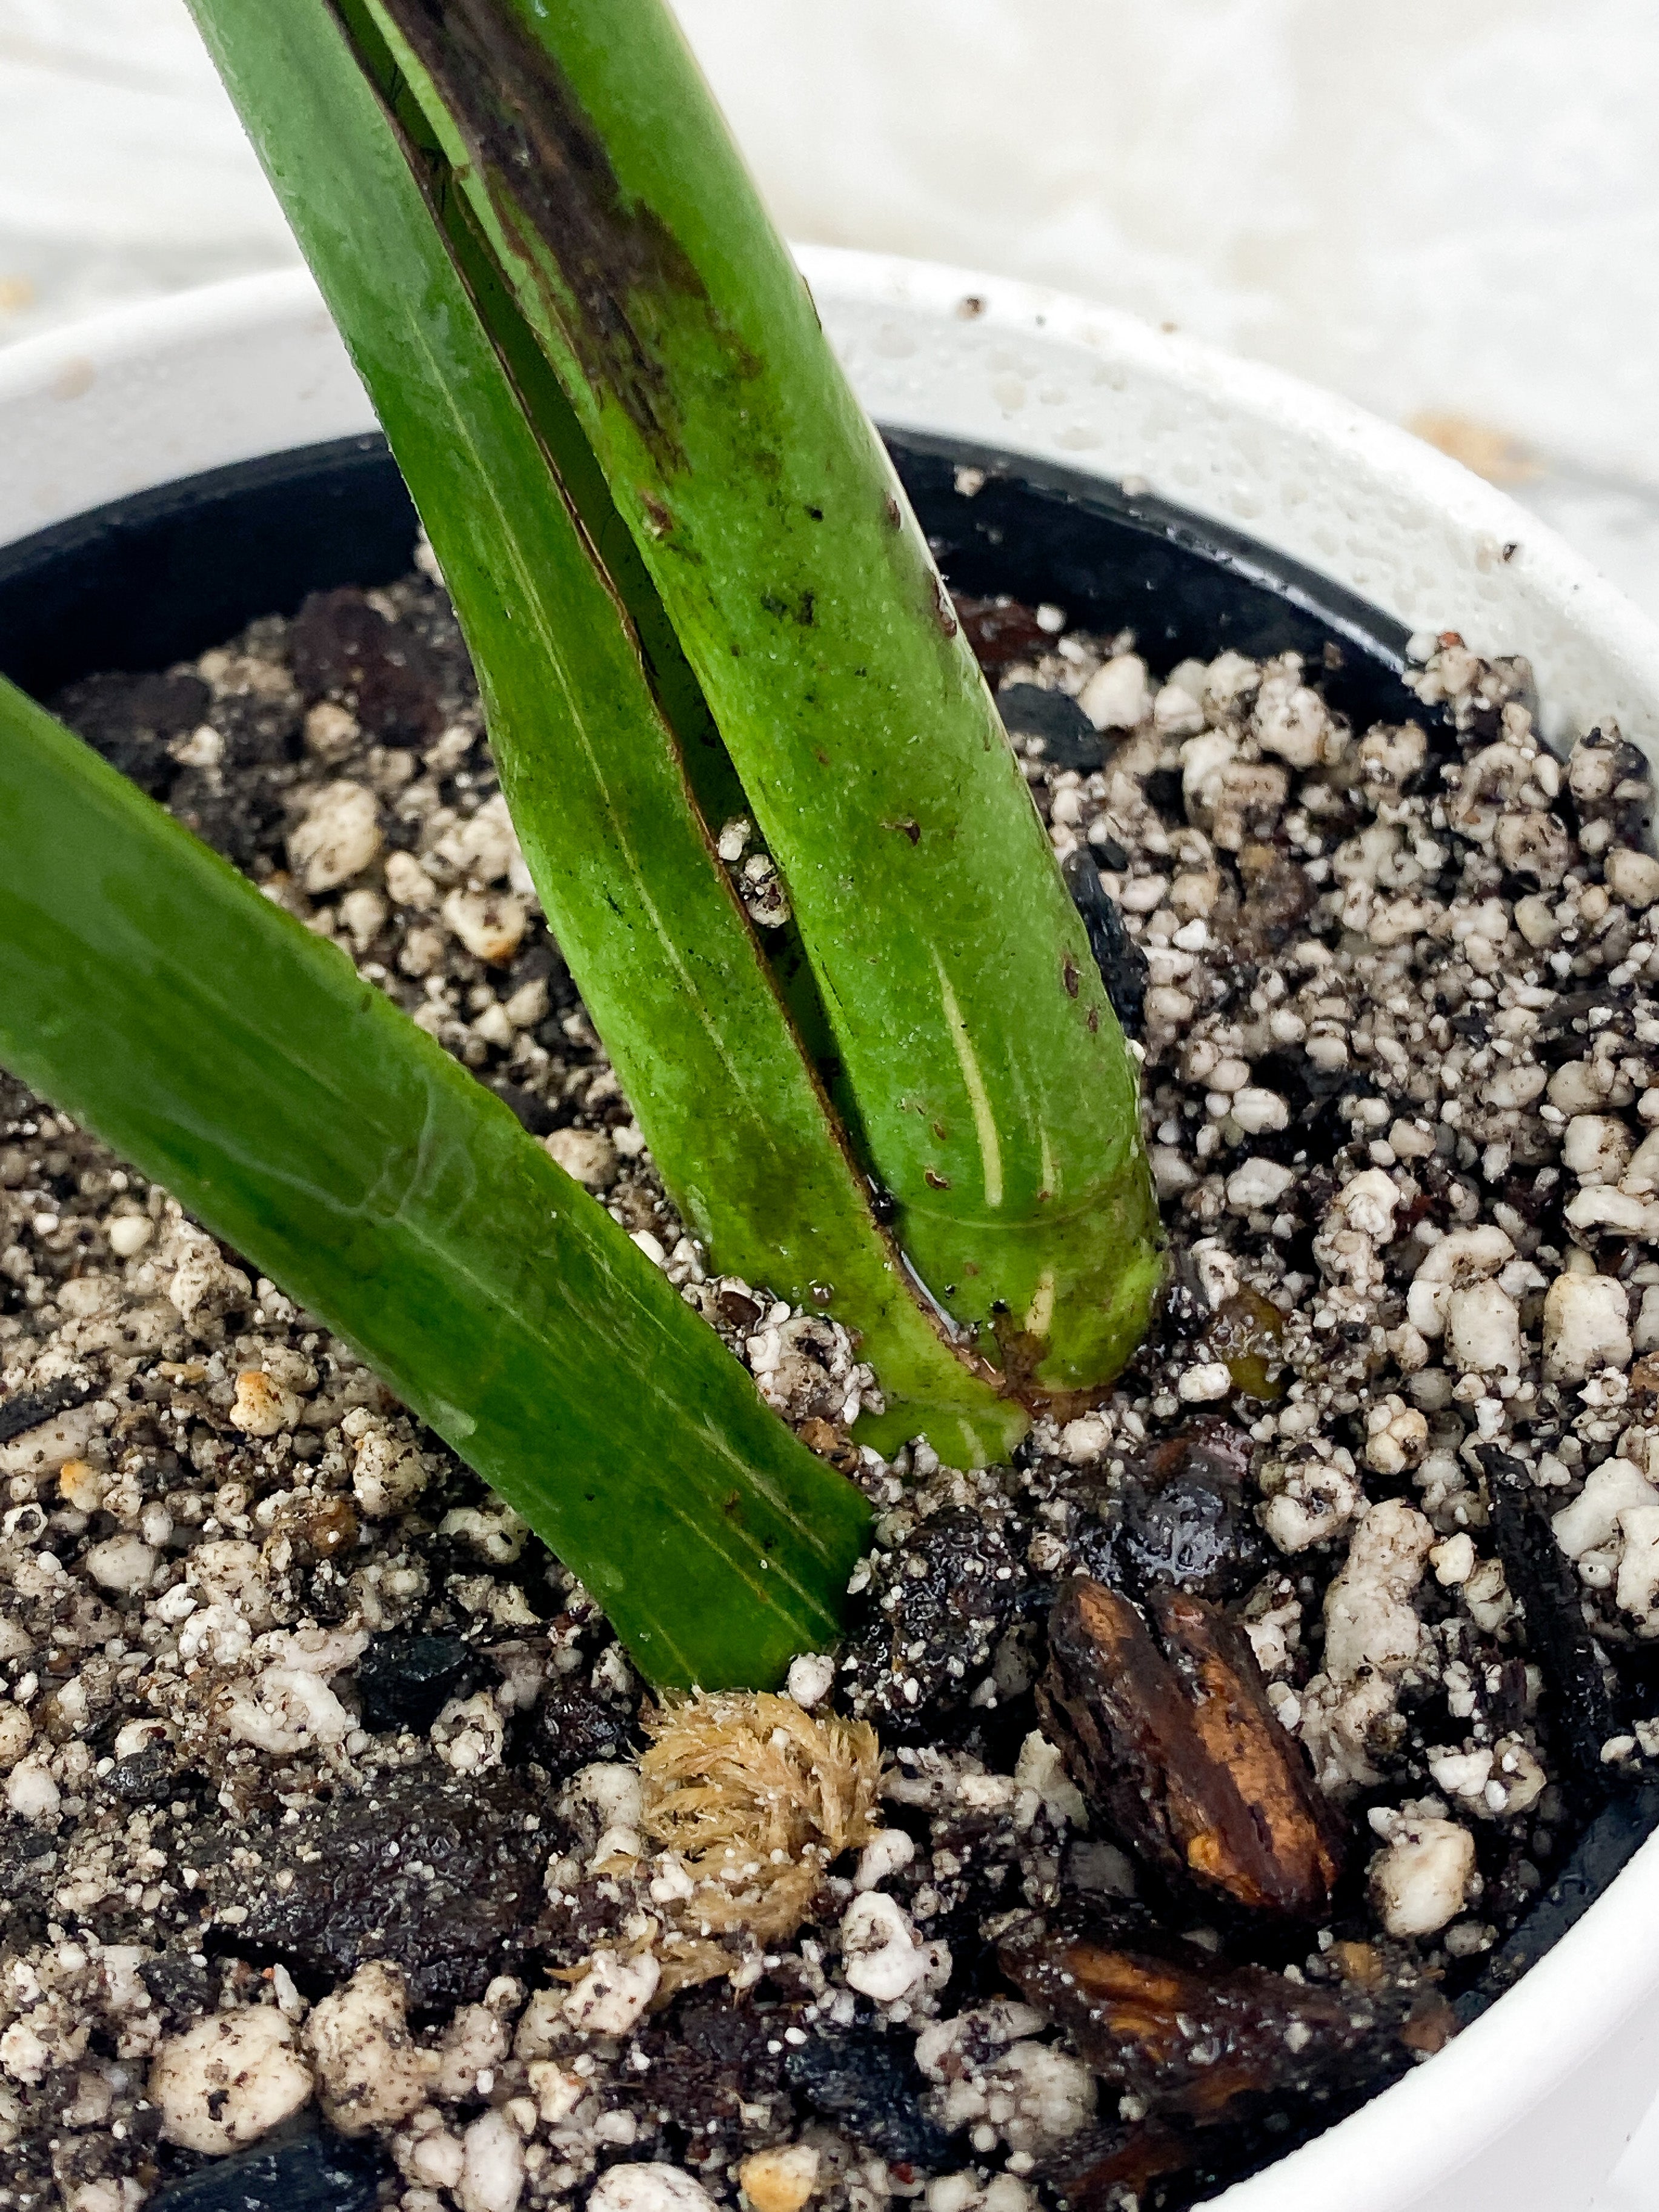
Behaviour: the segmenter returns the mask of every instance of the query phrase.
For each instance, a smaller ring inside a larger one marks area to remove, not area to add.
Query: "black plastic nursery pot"
[[[415,514],[383,438],[368,434],[234,465],[118,501],[0,550],[0,672],[38,696],[95,670],[157,670],[204,650],[262,612],[291,613],[310,591],[388,582],[408,569]],[[1356,722],[1405,714],[1416,705],[1399,682],[1408,636],[1402,626],[1329,581],[1252,541],[1146,495],[1131,495],[1085,475],[909,434],[890,434],[886,443],[954,592],[1060,605],[1079,628],[1133,626],[1152,666],[1229,648],[1255,657],[1295,649],[1324,668],[1327,696]]]
[[[0,551],[0,670],[40,697],[93,672],[159,670],[204,651],[259,615],[293,612],[312,591],[391,582],[409,570],[416,523],[383,440],[363,436],[271,456],[159,489],[77,518]],[[1139,649],[1155,669],[1228,647],[1255,658],[1295,650],[1318,669],[1327,697],[1358,726],[1422,714],[1402,680],[1408,639],[1401,625],[1327,580],[1255,543],[1160,501],[1069,472],[922,437],[897,434],[887,443],[955,593],[1060,607],[1076,628],[1106,633],[1133,627]],[[153,2200],[157,2212],[367,2212],[375,2201],[380,2171],[373,2155],[303,2130],[184,2178]],[[1659,1823],[1659,1789],[1625,1795],[1594,1816],[1559,1875],[1457,2001],[1463,2019],[1472,2019],[1561,1936]]]

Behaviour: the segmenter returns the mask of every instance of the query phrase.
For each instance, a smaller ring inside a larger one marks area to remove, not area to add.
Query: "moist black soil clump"
[[[1085,924],[1090,946],[1116,1016],[1127,1036],[1137,1039],[1142,1033],[1148,970],[1146,957],[1128,933],[1118,908],[1102,886],[1100,870],[1087,850],[1080,848],[1064,863],[1063,873]]]
[[[993,1664],[997,1645],[1018,1609],[1026,1575],[1004,1530],[975,1512],[963,1508],[921,1522],[890,1554],[878,1551],[871,1563],[861,1626],[854,1629],[843,1664],[843,1689],[851,1710],[871,1721],[884,1737],[896,1741],[921,1740],[945,1717],[963,1707],[984,1681]]]
[[[165,800],[181,771],[171,747],[204,720],[211,697],[208,686],[194,675],[177,672],[162,675],[98,674],[70,684],[52,702],[53,711],[113,766],[152,797]]]
[[[303,1990],[321,1992],[372,1960],[390,1960],[404,1975],[413,2009],[446,2012],[480,1998],[496,1973],[519,1968],[536,1946],[543,1875],[556,1836],[533,1798],[499,1774],[465,1788],[408,1773],[393,1776],[368,1796],[337,1798],[259,1838],[251,1851],[242,1844],[204,1869],[203,1888],[217,1906],[203,1938],[212,1948],[286,1966]]]
[[[0,1399],[0,1446],[58,1415],[84,1403],[94,1394],[89,1382],[68,1376],[38,1390],[13,1392]]]
[[[1281,2154],[1437,2050],[1567,1926],[1659,1818],[1659,869],[1644,847],[1652,798],[1641,756],[1609,727],[1556,761],[1537,745],[1528,671],[1441,639],[1409,675],[1418,715],[1355,731],[1294,655],[1147,668],[1132,638],[1073,635],[1058,609],[958,602],[1121,1020],[1142,1054],[1146,1133],[1170,1241],[1170,1283],[1146,1346],[1103,1402],[1039,1418],[1011,1468],[952,1470],[920,1441],[884,1462],[856,1431],[878,1388],[842,1317],[791,1313],[764,1286],[715,1276],[674,1211],[528,884],[447,599],[425,572],[383,591],[328,592],[164,676],[90,678],[58,703],[104,756],[217,845],[478,1074],[654,1258],[811,1445],[865,1486],[878,1516],[842,1648],[797,1662],[785,1704],[750,1713],[723,1861],[671,1846],[649,1748],[665,1726],[589,1595],[340,1342],[78,1128],[0,1077],[0,2212],[193,2212],[319,2203],[450,2212],[489,2174],[501,2212],[553,2212],[623,2165],[645,2212],[735,2205],[866,2212],[944,2177],[948,2212],[1176,2212]],[[789,1791],[782,1714],[843,1777],[866,1757],[875,1802],[848,1848],[792,1853],[758,1839]],[[193,2035],[250,2027],[269,2066],[189,2098]]]
[[[637,1694],[615,1700],[598,1692],[586,1679],[561,1678],[551,1686],[536,1706],[532,1724],[531,1749],[551,1778],[562,1782],[589,1765],[625,1759],[638,1745]]]

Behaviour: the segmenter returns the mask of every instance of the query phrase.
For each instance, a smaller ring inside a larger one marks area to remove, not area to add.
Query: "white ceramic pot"
[[[872,415],[892,428],[944,435],[1146,487],[1319,573],[1420,633],[1455,628],[1480,653],[1527,652],[1535,664],[1546,730],[1557,739],[1610,716],[1659,758],[1659,632],[1545,528],[1462,467],[1348,404],[1082,301],[924,264],[814,248],[801,256],[825,322]],[[1659,2160],[1613,2175],[1659,2082],[1659,1838],[1654,1839],[1556,1948],[1440,2056],[1301,2149],[1218,2200],[1231,2212],[1648,2212],[1659,2206]],[[287,274],[238,282],[86,324],[0,353],[0,546],[125,495],[224,465],[372,428],[369,406],[308,279]]]

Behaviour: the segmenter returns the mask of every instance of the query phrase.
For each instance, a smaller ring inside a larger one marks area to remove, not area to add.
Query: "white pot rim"
[[[1424,635],[1454,623],[1478,652],[1528,653],[1539,675],[1545,726],[1554,738],[1612,714],[1635,740],[1659,755],[1659,628],[1556,533],[1505,494],[1407,432],[1299,379],[1073,295],[933,263],[838,247],[801,246],[797,258],[868,410],[887,428],[949,436],[1112,482],[1136,477],[1159,496],[1284,554]],[[173,477],[376,427],[308,271],[293,269],[237,278],[114,310],[0,349],[0,405],[29,422],[0,453],[0,544]],[[246,410],[208,407],[186,425],[167,421],[167,396],[177,362],[244,349],[257,337],[273,349],[260,396],[267,436],[252,436]],[[1239,426],[1247,429],[1253,481],[1240,473]],[[1174,447],[1171,465],[1146,470],[1138,457]],[[1419,542],[1424,510],[1436,515],[1435,543]],[[134,412],[149,416],[151,436],[131,435]]]
[[[1405,433],[1292,379],[1065,294],[891,257],[811,247],[799,256],[825,321],[870,410],[888,428],[945,436],[1115,481],[1134,473],[1162,496],[1311,568],[1418,631],[1455,624],[1480,651],[1531,653],[1553,733],[1614,714],[1638,742],[1659,740],[1659,631],[1575,553],[1504,495]],[[122,497],[236,462],[372,430],[374,420],[308,275],[298,270],[245,278],[115,312],[0,352],[0,546]],[[1652,1840],[1553,1950],[1441,2054],[1299,2149],[1215,2200],[1232,2212],[1396,2212],[1431,2200],[1620,2034],[1659,1993],[1659,1838]]]

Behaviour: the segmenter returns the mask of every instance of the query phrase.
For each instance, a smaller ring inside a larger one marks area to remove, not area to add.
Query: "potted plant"
[[[377,1255],[385,1249],[378,1242],[380,1235],[386,1234],[395,1237],[404,1225],[416,1232],[416,1242],[420,1242],[429,1232],[418,1218],[423,1193],[428,1187],[421,1174],[405,1177],[397,1183],[395,1193],[396,1202],[386,1205],[383,1210],[390,1218],[386,1231],[377,1230],[374,1250]],[[423,1381],[417,1380],[410,1386],[414,1401],[431,1407],[441,1425],[447,1421],[450,1424],[452,1435],[470,1417],[468,1405],[465,1400],[453,1398],[446,1391],[434,1386],[429,1373]],[[497,2108],[489,2105],[487,2095],[483,2099],[483,2108],[466,2132],[465,2142],[473,2145],[476,2151],[475,2165],[486,2165],[489,2157],[498,2153],[504,2159],[507,2154],[497,2140],[501,2131]],[[515,1230],[510,1222],[503,1224],[499,1218],[482,1218],[475,1223],[467,1224],[469,1233],[475,1237],[474,1252],[481,1255],[472,1264],[482,1264],[487,1259],[493,1264],[499,1263],[489,1248],[500,1244],[504,1237],[507,1239],[509,1252],[513,1248],[511,1241],[523,1234],[522,1230]],[[362,1166],[354,1167],[347,1161],[343,1174],[343,1183],[348,1185],[356,1193],[365,1188],[375,1188],[380,1164],[383,1162],[389,1149],[383,1137],[377,1134],[364,1139],[367,1170]],[[328,953],[317,963],[316,974],[324,983],[334,983],[337,990],[347,994],[347,1002],[354,1010],[377,1004],[371,994],[365,993],[343,975],[337,963],[337,953]],[[40,1006],[39,1026],[30,1029],[30,1044],[15,1048],[15,1055],[22,1065],[29,1064],[24,1055],[30,1049],[40,1051],[46,1049],[49,1042],[55,1045],[57,1039],[51,1037],[51,1002],[43,999],[36,1003]],[[480,1349],[480,1341],[477,1337],[456,1348],[456,1373],[465,1378],[468,1369],[473,1370],[471,1377],[466,1379],[466,1387],[471,1389],[476,1382],[476,1371],[480,1360],[484,1355]],[[235,1222],[237,1241],[256,1257],[262,1257],[261,1237],[269,1237],[271,1232],[270,1221],[250,1222],[249,1228],[244,1228],[242,1218]],[[290,1132],[279,1124],[262,1133],[258,1140],[263,1156],[268,1163],[281,1158],[283,1143],[291,1141]],[[913,842],[907,824],[914,823],[920,833],[925,835],[920,817],[907,812],[901,815],[895,811],[892,830],[911,851],[920,850],[921,836]],[[477,1163],[469,1150],[467,1167],[469,1177],[465,1188],[465,1195],[469,1205],[483,1202],[474,1194],[478,1192],[488,1193],[493,1189],[495,1181],[507,1178],[481,1178],[475,1182],[471,1179]],[[175,918],[171,925],[155,933],[153,941],[165,957],[169,951],[176,958],[181,940],[181,934]],[[748,1402],[738,1394],[731,1394],[717,1401],[722,1410],[722,1419],[729,1418],[740,1423],[748,1419]],[[752,1449],[763,1454],[769,1450],[781,1451],[781,1448],[772,1440],[764,1423],[757,1423],[744,1430],[744,1436],[753,1440]],[[312,1049],[311,1040],[302,1029],[289,1026],[283,1039],[283,1050],[297,1059],[303,1051]],[[838,1498],[841,1493],[834,1490],[826,1481],[820,1490],[817,1475],[800,1471],[795,1478],[806,1486],[804,1494],[808,1497]],[[306,1256],[297,1254],[292,1261],[283,1263],[293,1270],[289,1277],[293,1282],[306,1288],[310,1295],[310,1284],[319,1279],[299,1271],[308,1264],[314,1264],[314,1257],[309,1261]],[[435,1210],[446,1226],[447,1233],[453,1233],[454,1224],[464,1211],[455,1204],[455,1194],[453,1189],[443,1204]],[[1178,702],[1172,702],[1166,708],[1166,727],[1164,741],[1189,744],[1202,736],[1201,729],[1182,733],[1168,728],[1169,717]],[[667,1599],[659,1598],[653,1594],[647,1601],[642,1617],[642,1625],[647,1631],[658,1617],[664,1604],[672,1602],[672,1595],[671,1591]],[[284,1383],[281,1373],[276,1373],[271,1387],[251,1386],[248,1395],[251,1399],[278,1394],[285,1388],[291,1390],[294,1387],[293,1381]],[[654,1306],[647,1305],[645,1309],[652,1316],[657,1326],[665,1331],[672,1332],[677,1324],[672,1320],[665,1318],[671,1310],[665,1302]],[[46,975],[48,960],[62,963],[61,943],[56,945],[47,945],[37,939],[40,953],[40,972]],[[111,816],[111,820],[122,820],[125,834],[132,834],[125,825],[136,821],[137,810],[124,799],[106,796],[103,804],[111,808],[127,806],[131,810],[126,817]],[[483,2200],[483,2182],[475,2174],[469,2178],[465,2169],[464,2154],[463,2168],[456,2175],[457,2185],[471,2189]],[[1433,2073],[1430,2072],[1414,2079],[1400,2090],[1389,2093],[1390,2096],[1397,2099],[1408,2090],[1413,2093],[1422,2091],[1433,2078]],[[660,1442],[653,1441],[647,1431],[646,1449],[638,1455],[639,1460],[648,1468],[654,1455],[659,1459],[662,1449]],[[955,1441],[955,1455],[970,1462],[975,1455],[971,1448],[971,1439],[958,1437]],[[441,2163],[449,2153],[435,2147],[433,2152],[434,2163],[432,2172],[434,2180],[441,2180],[445,2169]],[[649,1368],[651,1355],[635,1346],[633,1355],[636,1371],[642,1371]],[[121,995],[121,1006],[111,1007],[106,1019],[114,1021],[124,1018],[124,1011],[131,1006],[128,995],[124,992]],[[757,2193],[767,2186],[771,2177],[758,2167],[750,2178]],[[370,1114],[382,1109],[377,1099],[366,1096],[360,1103],[366,1120]],[[407,1330],[408,1315],[401,1313],[390,1316],[395,1324],[394,1336]],[[77,981],[82,988],[88,988],[98,979],[89,968],[83,970]],[[760,1666],[769,1662],[751,1653],[741,1663],[757,1672]],[[1028,655],[1040,656],[1041,648],[1037,640],[1028,635],[1024,648]],[[781,1464],[787,1469],[803,1470],[803,1463],[798,1457],[792,1460],[788,1453],[784,1453]],[[797,1621],[792,1625],[788,1632],[799,1638],[810,1632],[810,1624]],[[1012,700],[1008,702],[1011,714],[1017,710],[1030,713],[1038,711],[1028,703]],[[477,923],[479,935],[489,927],[489,915],[470,915],[470,919]],[[362,1320],[352,1322],[354,1332],[363,1340],[368,1340],[368,1332]],[[510,1144],[504,1135],[501,1140],[504,1149],[503,1158],[510,1155],[517,1149],[516,1138]],[[1056,1711],[1052,1715],[1054,1734],[1063,1735],[1063,1722]],[[1085,1455],[1089,1439],[1081,1436],[1071,1449]],[[568,1265],[561,1274],[560,1287],[562,1295],[567,1288],[571,1270]],[[469,2093],[474,2106],[480,2101],[476,2078]],[[582,1386],[591,1395],[594,1395],[602,1385],[590,1381]],[[458,1102],[462,1095],[458,1085],[451,1085],[447,1096]],[[320,843],[322,833],[329,825],[325,823],[313,830],[313,836]],[[665,1666],[659,1668],[659,1675],[665,1679],[672,1679],[672,1666]],[[169,1172],[176,1185],[184,1188],[178,1169],[170,1167]],[[631,2170],[632,2165],[638,2162],[623,2160],[617,2161],[618,2174],[624,2169]],[[1133,671],[1120,669],[1113,680],[1121,684]],[[785,599],[784,604],[787,607],[792,605],[798,618],[800,609],[800,601],[798,595],[793,603]],[[252,1413],[254,1425],[263,1417],[259,1407],[252,1406],[247,1410]],[[322,884],[320,878],[330,872],[326,866],[319,872],[318,880],[319,891],[331,888]],[[626,1553],[618,1560],[617,1571],[620,1577],[628,1563],[628,1558]],[[599,1530],[599,1540],[602,1553],[605,1535],[602,1522],[595,1522]],[[451,1742],[455,1740],[457,1729],[465,1724],[458,1720],[451,1723]],[[799,630],[817,627],[816,622],[811,623],[803,623],[797,619],[794,626]],[[1214,1361],[1188,1361],[1186,1365],[1192,1367],[1217,1364]],[[131,927],[135,908],[129,902],[125,917],[127,926]],[[215,1014],[215,1027],[227,1021],[227,1016],[222,1011]],[[500,1346],[492,1343],[488,1348],[488,1357],[494,1358],[498,1355]],[[1028,754],[1034,761],[1041,761],[1045,756],[1029,748]],[[984,1159],[986,1148],[981,1139],[977,1140],[981,1164]],[[366,1016],[370,1024],[381,1020],[381,1015],[377,1012]],[[1127,871],[1114,869],[1111,872],[1121,874],[1127,872],[1133,881],[1135,871],[1131,866]],[[710,1366],[707,1371],[711,1376],[724,1376],[724,1370]],[[175,1107],[170,1120],[171,1125],[176,1126],[180,1118]],[[1172,989],[1173,985],[1166,981],[1154,984],[1154,988]],[[1455,2051],[1444,2063],[1449,2068],[1461,2054]],[[328,1194],[325,1186],[318,1191],[319,1197],[325,1201]],[[188,733],[183,733],[181,738],[174,741],[187,745],[190,741]],[[408,2157],[414,2160],[418,2145],[408,2148]],[[963,463],[963,466],[971,471],[976,465],[972,460]],[[399,1372],[389,1355],[382,1355],[387,1358],[392,1371]],[[720,1381],[714,1381],[708,1386],[717,1392],[721,1388]],[[726,822],[737,819],[736,815],[724,817],[720,826],[724,829]],[[555,2062],[550,2060],[530,2060],[529,2063],[551,2064]],[[1182,687],[1179,683],[1165,687],[1169,690],[1179,691]],[[111,854],[112,860],[119,859],[112,839]],[[455,1104],[454,1110],[463,1115],[468,1110],[465,1106]],[[1200,794],[1196,802],[1200,810],[1207,802]],[[128,1139],[136,1152],[142,1149],[140,1143]],[[640,1649],[640,1628],[635,1626],[636,1650]],[[613,1443],[613,1435],[606,1437],[606,1449],[611,1449]],[[1228,848],[1218,836],[1214,842],[1224,851]],[[880,1917],[866,1912],[863,1917],[873,1921]],[[62,971],[61,965],[58,970],[58,989],[62,991]],[[1010,2179],[1018,2182],[1020,2176],[1017,2167]],[[1013,373],[1010,370],[1001,370],[997,374],[1005,378]],[[849,1942],[848,1948],[850,1955],[856,1951],[856,1946]],[[1316,2154],[1323,2148],[1324,2145],[1316,2145],[1311,2148]],[[964,482],[964,494],[971,483],[971,474]],[[239,1011],[244,1018],[251,1010],[246,1007]],[[1282,2172],[1288,2174],[1294,2164],[1292,2160]],[[1070,1000],[1072,994],[1069,985],[1066,985],[1066,995]],[[70,757],[59,751],[58,758],[65,761]],[[647,1302],[653,1294],[647,1291],[641,1295]],[[1045,2050],[1051,2047],[1046,2044],[1039,2044],[1035,2047]],[[700,1671],[695,1663],[687,1672],[694,1673]],[[1202,756],[1200,751],[1197,756],[1188,755],[1189,760],[1196,757],[1201,763]],[[438,1082],[448,1084],[447,1077],[439,1077]],[[1051,727],[1048,739],[1044,742],[1050,742],[1055,733]],[[1118,660],[1127,660],[1127,653],[1117,656]],[[71,1502],[68,1509],[71,1513],[77,1510]],[[126,1078],[126,1088],[131,1088],[131,1074]],[[470,1440],[470,1434],[463,1429],[460,1433]],[[1175,950],[1177,954],[1183,951],[1185,948],[1176,946]],[[360,2001],[365,1993],[360,1989],[357,1994]],[[659,1340],[665,1342],[672,1340],[667,1334]],[[325,1301],[319,1295],[315,1301],[320,1304]],[[221,1215],[222,1219],[231,1220],[230,1215]],[[307,2032],[313,2036],[319,2031],[313,2029]],[[1076,729],[1077,724],[1074,715],[1071,726]],[[263,1018],[264,1008],[260,1006],[257,1010]],[[766,611],[775,618],[775,611],[769,609]],[[612,1317],[607,1315],[605,1317],[608,1326]],[[613,2185],[619,2187],[624,2185],[620,2179]],[[1081,994],[1082,978],[1079,975],[1079,998]],[[1255,1353],[1246,1356],[1260,1356],[1260,1346]],[[466,1700],[463,1698],[454,1701],[464,1705]],[[349,1216],[355,1209],[349,1207],[345,1211]],[[774,840],[774,851],[777,849],[778,840]],[[825,1303],[833,1308],[833,1302],[826,1298]],[[1336,2139],[1334,2136],[1326,2140],[1334,2143]],[[385,2029],[386,2023],[382,2018],[380,2027]],[[1352,609],[1346,611],[1351,619],[1352,613]],[[81,1004],[83,1011],[87,1000],[82,1000]],[[148,1025],[154,1034],[154,1022]],[[222,949],[216,946],[216,957]],[[901,2158],[896,2162],[902,2166],[905,2161]],[[1066,696],[1062,687],[1058,696]],[[1309,2153],[1297,2154],[1305,2159]],[[362,1210],[359,1205],[355,1210],[360,1214]],[[710,1679],[708,1674],[703,1674],[704,1680]],[[972,1085],[969,1093],[971,1113]],[[760,2196],[757,2194],[754,2201],[760,2202]],[[1062,966],[1062,984],[1066,981]],[[331,1291],[324,1295],[337,1295]],[[768,1462],[769,1471],[775,1463]],[[485,2031],[480,2026],[478,2033],[482,2033]],[[658,1437],[665,1432],[659,1430]],[[1358,1171],[1362,1174],[1368,1171],[1362,1169]],[[301,1667],[298,1671],[302,1674],[306,1671]],[[306,849],[302,840],[301,850]],[[441,1161],[441,1152],[435,1156]],[[302,1991],[298,1994],[302,1997],[307,1993]],[[322,2065],[320,2053],[318,2064]],[[1200,714],[1199,718],[1201,724],[1204,717]],[[766,1633],[763,1626],[759,1634]],[[761,1571],[770,1572],[770,1567]],[[1338,610],[1339,617],[1345,611]],[[624,1006],[623,1013],[629,1011]],[[423,1397],[421,1394],[423,1389],[426,1394]],[[1015,2151],[1014,2154],[1017,2158],[1020,2154]],[[775,1665],[775,1659],[769,1662]],[[470,896],[463,890],[462,896]],[[659,2175],[657,2183],[661,2185]],[[969,1446],[963,1449],[964,1443]],[[228,1027],[224,1034],[229,1034]],[[314,2045],[307,2046],[314,2049]],[[474,2130],[478,2131],[475,2137]],[[1242,850],[1242,846],[1235,849]],[[1224,1115],[1217,1118],[1224,1119]]]

